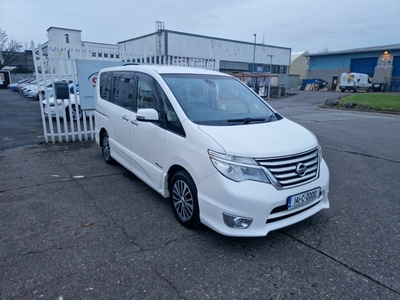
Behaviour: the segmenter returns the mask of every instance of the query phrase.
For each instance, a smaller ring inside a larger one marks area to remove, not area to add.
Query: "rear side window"
[[[116,74],[114,78],[113,101],[115,104],[128,109],[131,110],[133,109],[134,97],[135,85],[135,81],[132,74]]]
[[[111,90],[111,80],[112,78],[111,73],[105,72],[107,73],[101,73],[100,76],[100,97],[105,100],[107,101],[111,101],[111,96],[110,98]]]

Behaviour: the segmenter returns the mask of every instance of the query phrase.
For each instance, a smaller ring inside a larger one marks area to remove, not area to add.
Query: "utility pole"
[[[256,44],[256,34],[254,34],[254,44],[253,59],[252,72],[254,73],[255,58]]]
[[[271,82],[272,66],[272,57],[275,55],[268,55],[266,56],[270,57],[270,63],[269,72],[270,70],[269,74],[268,87],[268,94],[267,98],[270,99],[270,94]]]

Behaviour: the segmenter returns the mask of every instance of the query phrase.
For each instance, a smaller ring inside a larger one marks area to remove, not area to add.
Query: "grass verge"
[[[339,106],[344,108],[350,103],[356,103],[358,108],[363,107],[361,106],[369,105],[372,109],[377,110],[392,111],[396,111],[400,112],[400,95],[386,94],[372,93],[368,94],[362,93],[364,94],[358,94],[347,97],[340,99]]]

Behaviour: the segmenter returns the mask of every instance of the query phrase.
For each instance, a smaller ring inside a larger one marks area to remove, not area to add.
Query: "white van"
[[[341,74],[340,83],[340,87],[341,92],[343,92],[347,90],[352,90],[350,91],[356,92],[360,90],[364,90],[368,92],[372,91],[371,90],[371,82],[369,77],[367,74],[357,73],[343,73]]]
[[[147,65],[128,65],[100,70],[98,77],[95,96],[95,119],[96,141],[101,148],[104,159],[107,163],[117,161],[164,197],[170,199],[173,211],[178,221],[187,228],[195,228],[201,223],[224,235],[233,236],[265,236],[269,232],[301,221],[328,207],[329,172],[316,137],[306,129],[281,116],[243,83],[229,75],[202,69],[171,66]]]

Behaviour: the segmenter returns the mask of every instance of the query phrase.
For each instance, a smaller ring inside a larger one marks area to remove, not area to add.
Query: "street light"
[[[256,34],[254,34],[254,44],[253,59],[252,72],[254,73],[255,58],[256,43]]]
[[[266,56],[270,57],[270,65],[269,72],[270,70],[269,74],[268,87],[268,94],[267,98],[270,99],[270,94],[271,82],[272,64],[272,57],[275,55],[268,55]]]

